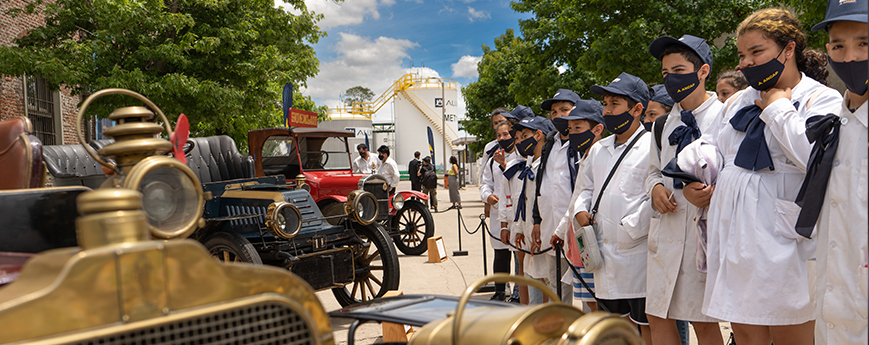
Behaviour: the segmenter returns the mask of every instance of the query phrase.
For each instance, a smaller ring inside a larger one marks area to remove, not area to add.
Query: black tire
[[[431,213],[424,204],[416,200],[407,200],[401,210],[391,220],[391,228],[398,232],[397,236],[393,238],[396,248],[406,255],[420,255],[426,252],[427,248],[427,240],[434,235],[434,222]]]
[[[223,262],[242,262],[258,264],[263,264],[262,259],[252,244],[245,238],[237,233],[220,231],[211,235],[203,242],[205,246],[211,254],[214,259]]]
[[[344,287],[331,289],[339,304],[343,307],[381,297],[389,290],[397,290],[399,286],[400,276],[399,262],[395,248],[385,230],[380,224],[374,223],[367,226],[355,225],[356,233],[365,244],[361,248],[357,253],[354,261],[356,272],[356,280]]]

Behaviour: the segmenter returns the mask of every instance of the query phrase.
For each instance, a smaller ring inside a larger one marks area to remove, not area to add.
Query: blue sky
[[[368,87],[377,95],[385,91],[394,80],[412,70],[424,75],[456,79],[463,86],[477,79],[476,66],[482,54],[482,44],[494,47],[494,39],[511,27],[518,33],[518,21],[530,15],[517,13],[510,8],[510,0],[347,0],[340,4],[327,0],[304,0],[309,9],[326,17],[317,24],[329,34],[314,46],[320,61],[320,74],[309,81],[304,93],[311,96],[320,104],[335,105],[341,92],[356,85]],[[464,114],[464,103],[460,99],[459,114]],[[385,120],[382,114],[376,114],[375,120]],[[276,5],[282,4],[282,0],[276,0]]]

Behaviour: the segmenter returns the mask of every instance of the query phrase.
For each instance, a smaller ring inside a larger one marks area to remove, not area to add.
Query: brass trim
[[[284,195],[279,192],[273,191],[263,191],[241,190],[232,190],[224,192],[221,196],[221,198],[244,198],[255,199],[272,200],[276,202],[280,202],[285,201]]]
[[[258,185],[260,183],[257,181],[251,181],[247,182],[230,184],[225,185],[224,189],[226,190],[235,189],[239,189],[243,187],[244,186]]]
[[[174,312],[162,317],[147,319],[137,322],[126,323],[120,322],[108,326],[95,329],[81,330],[76,333],[58,337],[47,337],[40,340],[28,340],[10,344],[21,344],[48,345],[77,342],[135,330],[153,327],[159,325],[219,312],[225,310],[242,307],[249,305],[271,302],[283,304],[292,309],[302,316],[309,325],[315,326],[314,321],[308,311],[300,304],[285,296],[274,293],[266,293],[238,299],[229,302],[225,302]],[[324,335],[315,327],[310,327],[314,338],[320,344],[333,344],[332,334]]]
[[[302,217],[300,212],[295,205],[282,201],[270,204],[267,208],[265,225],[267,226],[269,232],[274,235],[288,239],[295,237],[300,232],[302,225]],[[278,226],[277,219],[281,212],[286,208],[290,208],[296,216],[298,221],[297,222],[298,226],[294,229],[288,232],[287,229],[282,229]]]
[[[163,122],[168,134],[172,132],[171,124],[160,108],[151,101],[139,93],[129,90],[117,88],[110,88],[95,92],[83,102],[76,117],[76,124],[81,124],[85,112],[89,105],[98,98],[106,95],[119,94],[129,96],[137,99],[143,102],[157,114]],[[86,152],[99,163],[104,166],[115,172],[116,175],[122,173],[118,168],[102,159],[88,144],[80,125],[76,127],[76,133],[80,144],[84,147]]]
[[[357,189],[349,193],[344,208],[345,214],[349,215],[357,222],[363,225],[368,225],[372,223],[376,220],[379,213],[379,204],[374,195],[361,189]],[[358,204],[362,198],[369,198],[373,200],[374,210],[373,217],[367,220],[362,218],[357,211]]]
[[[460,344],[459,337],[465,306],[475,292],[480,288],[491,282],[500,283],[512,282],[530,286],[538,289],[543,292],[549,297],[550,301],[559,301],[561,300],[549,287],[538,280],[522,276],[517,276],[504,273],[498,273],[479,279],[466,288],[461,297],[457,305],[452,326],[452,345]]]
[[[138,210],[142,208],[141,195],[137,190],[110,188],[106,188],[79,195],[76,200],[79,213],[88,214],[126,210]]]
[[[155,228],[149,224],[146,225],[153,237],[162,239],[185,238],[191,234],[197,227],[199,223],[205,203],[203,192],[201,185],[197,177],[188,166],[176,159],[165,156],[151,156],[143,160],[131,169],[129,176],[123,181],[123,187],[137,191],[144,178],[153,170],[162,167],[172,167],[181,171],[191,179],[197,194],[197,214],[189,219],[186,224],[173,231],[166,231]]]

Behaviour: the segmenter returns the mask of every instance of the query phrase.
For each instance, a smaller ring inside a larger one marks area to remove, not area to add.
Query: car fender
[[[397,192],[403,196],[405,200],[410,200],[408,199],[416,198],[424,201],[429,199],[428,195],[421,192],[412,190],[408,191],[407,190]]]
[[[325,195],[318,201],[318,205],[322,202],[330,201],[334,201],[338,202],[343,203],[347,201],[347,196],[345,195]]]

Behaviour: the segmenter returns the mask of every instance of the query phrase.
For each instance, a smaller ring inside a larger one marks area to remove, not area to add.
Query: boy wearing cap
[[[516,140],[516,149],[521,158],[508,163],[503,174],[505,178],[502,182],[502,195],[510,200],[499,205],[499,216],[504,226],[509,229],[509,236],[503,228],[501,239],[513,240],[517,247],[529,251],[529,244],[525,242],[525,235],[530,234],[532,229],[531,215],[536,189],[535,178],[543,147],[539,143],[545,139],[545,134],[554,128],[549,120],[541,117],[532,117],[524,119],[513,126]],[[530,255],[518,254],[525,275],[533,277],[528,271],[533,262]],[[540,303],[543,295],[534,289],[529,289],[530,297],[522,303]]]
[[[698,208],[684,198],[682,181],[661,175],[661,171],[670,161],[675,159],[683,148],[720,123],[723,104],[718,99],[715,93],[706,91],[705,86],[713,62],[710,48],[703,39],[688,34],[678,39],[665,35],[653,41],[649,48],[651,55],[661,61],[664,86],[667,93],[675,103],[663,125],[660,138],[653,136],[653,146],[650,150],[648,174],[645,181],[645,190],[658,214],[654,215],[650,221],[648,258],[647,263],[646,310],[654,343],[678,343],[679,339],[675,320],[692,321],[700,344],[723,344],[718,321],[703,314],[698,306],[702,306],[705,289],[705,273],[699,272],[696,266]]]
[[[483,166],[481,179],[480,192],[481,199],[485,205],[484,214],[490,218],[490,232],[494,237],[498,237],[500,232],[500,224],[497,219],[497,216],[490,216],[492,206],[497,210],[499,198],[500,182],[503,178],[502,170],[495,167],[495,157],[498,151],[502,151],[503,147],[499,145],[499,141],[497,138],[486,145],[485,150],[487,158]],[[509,273],[510,263],[510,255],[508,246],[490,237],[490,243],[494,251],[492,271],[495,273]],[[501,114],[509,111],[505,108],[501,107],[496,109],[491,112],[491,122],[493,130],[497,130],[498,126],[503,123],[507,123],[507,118]],[[495,292],[491,299],[502,301],[506,299],[505,289],[507,284],[501,283],[495,284]]]
[[[604,130],[604,121],[602,116],[603,106],[597,100],[580,100],[567,116],[555,119],[556,122],[567,122],[569,130],[569,143],[578,153],[580,157],[579,161],[578,174],[587,166],[587,153],[593,144],[600,140]],[[581,178],[576,180],[567,210],[561,218],[550,240],[550,245],[554,247],[563,243],[563,239],[572,239],[576,238],[569,222],[573,222],[573,205],[579,194]],[[575,301],[585,302],[591,311],[597,311],[596,301],[572,272],[566,272],[562,277],[562,283],[573,285],[573,297]],[[594,278],[593,273],[587,272],[580,266],[574,266],[590,289],[594,287]],[[576,247],[576,240],[571,240],[565,250],[574,265],[582,265],[581,260],[569,256],[572,252],[570,247]]]
[[[660,134],[653,129],[655,121],[662,117],[666,118],[672,109],[674,102],[668,94],[664,85],[660,84],[659,85],[655,85],[650,88],[650,100],[643,119],[643,125],[646,131],[653,132],[656,138],[660,137]],[[665,119],[663,119],[659,125],[659,130],[663,129],[663,123]],[[658,140],[652,140],[656,142],[662,142]]]
[[[626,316],[639,325],[645,342],[652,344],[645,312],[648,217],[643,217],[641,213],[650,213],[649,199],[644,192],[643,184],[649,168],[648,161],[650,145],[650,139],[642,128],[640,120],[649,100],[648,86],[640,79],[625,72],[607,86],[592,86],[590,91],[603,96],[603,117],[606,128],[614,134],[601,140],[588,151],[588,167],[579,174],[582,188],[574,206],[574,216],[579,226],[587,226],[594,222],[599,247],[603,258],[602,266],[594,273],[596,294],[604,308],[611,312]],[[592,218],[591,212],[599,194],[602,195],[597,214]],[[601,190],[612,170],[613,174],[605,189]],[[615,163],[624,152],[624,157],[614,171]]]
[[[560,219],[567,210],[576,179],[579,163],[579,154],[569,143],[569,122],[556,120],[568,115],[576,106],[580,100],[579,96],[571,90],[559,89],[555,95],[541,104],[541,108],[549,112],[556,130],[548,133],[542,150],[540,166],[536,172],[536,193],[534,197],[532,238],[530,246],[533,252],[542,249],[544,244],[549,244],[553,233]],[[567,261],[561,257],[557,257],[554,248],[534,260],[534,267],[525,269],[534,277],[542,279],[553,291],[557,291],[561,276],[569,269]],[[562,302],[570,304],[573,297],[565,291],[570,291],[570,286],[562,283]],[[557,260],[561,261],[561,272],[556,272]],[[546,195],[542,197],[540,192],[546,190]]]
[[[795,227],[817,225],[817,270],[815,344],[867,344],[867,279],[867,224],[869,220],[867,213],[867,141],[867,101],[869,94],[867,87],[869,54],[867,50],[869,26],[867,22],[869,4],[866,0],[848,1],[829,0],[825,20],[813,27],[813,31],[826,30],[829,37],[828,60],[833,70],[843,81],[847,88],[839,115],[817,116],[807,119],[807,136],[814,144],[807,170],[807,174],[797,199],[799,205],[801,196],[806,195]],[[821,150],[819,146],[828,144],[826,150]],[[837,134],[838,144],[832,144]]]

